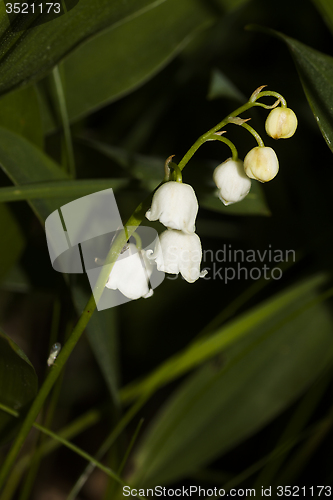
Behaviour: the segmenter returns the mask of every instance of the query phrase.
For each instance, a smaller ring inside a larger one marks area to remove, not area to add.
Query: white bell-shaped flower
[[[158,188],[153,197],[151,207],[146,214],[147,219],[151,221],[159,220],[166,227],[183,231],[186,233],[195,233],[195,221],[198,210],[198,202],[192,186],[180,182],[172,181],[168,181]]]
[[[200,239],[196,233],[188,234],[181,231],[169,229],[163,232],[159,237],[155,246],[154,252],[148,250],[147,255],[156,261],[157,269],[166,273],[175,274],[181,273],[184,279],[190,283],[194,282],[200,277],[204,277],[207,273],[207,271],[200,272],[200,266],[202,258],[202,249]]]
[[[244,169],[247,176],[252,179],[255,179],[261,182],[267,182],[273,179],[278,173],[279,167],[278,159],[273,149],[269,147],[258,146],[249,151],[244,160]]]
[[[293,136],[296,130],[298,122],[294,111],[289,108],[278,107],[271,110],[266,120],[265,127],[267,134],[271,137],[275,139],[284,138],[289,138]]]
[[[226,206],[243,200],[249,192],[251,187],[251,181],[244,171],[244,165],[241,160],[235,161],[230,158],[215,168],[213,175],[213,178],[215,183],[219,189],[219,198]]]
[[[129,243],[125,252],[120,254],[111,271],[106,287],[113,290],[118,289],[122,294],[131,299],[135,300],[141,297],[147,298],[153,295],[153,290],[149,288],[149,280],[153,270],[153,267],[151,261],[147,257],[144,251],[138,249],[133,243]]]

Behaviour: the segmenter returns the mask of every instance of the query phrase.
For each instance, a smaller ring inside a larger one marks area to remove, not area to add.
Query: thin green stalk
[[[45,439],[45,434],[39,434],[31,451],[33,454],[29,470],[20,492],[19,500],[29,500],[39,468],[41,459],[40,446]],[[55,385],[51,395],[51,401],[49,405],[46,417],[43,416],[43,426],[49,429],[52,425],[52,419],[60,393],[64,372],[63,370]],[[53,312],[51,326],[51,331],[49,341],[49,350],[56,340],[58,336],[61,311],[61,306],[59,298],[56,298],[53,308]],[[39,450],[36,450],[37,446]]]
[[[234,144],[230,140],[215,133],[212,139],[217,140],[224,143],[229,146],[230,149],[232,153],[232,159],[233,161],[237,161],[238,159],[238,152]]]
[[[146,402],[152,394],[148,393],[142,397],[134,404],[133,404],[111,432],[104,442],[95,455],[96,459],[99,460],[105,455],[125,428],[138,412]],[[74,500],[83,486],[94,469],[94,464],[90,463],[85,469],[81,475],[76,482],[68,496],[66,500]]]
[[[93,457],[66,439],[37,423],[33,423],[33,427],[38,430],[55,440],[56,440],[82,457],[92,463],[107,474],[110,477],[124,486],[126,483],[111,469],[105,466]],[[0,409],[13,416],[19,417],[19,413],[9,408],[4,405],[0,404]]]
[[[66,100],[58,66],[55,66],[52,73],[54,79],[56,92],[58,100],[60,113],[64,135],[66,149],[66,153],[68,165],[68,171],[71,177],[75,178],[75,162],[73,146],[68,114],[67,109]]]
[[[128,458],[135,443],[144,421],[143,417],[139,422],[136,429],[126,450],[125,454],[121,463],[117,471],[117,474],[121,477],[124,468],[127,462]],[[112,500],[116,494],[116,490],[114,482],[109,481],[109,485],[105,495],[105,500]]]
[[[258,146],[262,147],[266,146],[265,145],[261,137],[255,129],[246,123],[243,123],[241,126],[250,132],[256,140],[258,144]]]
[[[60,430],[57,435],[62,437],[68,440],[72,439],[82,432],[91,427],[100,421],[103,412],[99,410],[91,410]],[[20,459],[15,466],[10,475],[1,496],[1,500],[11,500],[25,470],[30,466],[31,461],[34,452],[30,451]],[[58,449],[61,443],[50,438],[37,449],[37,452],[43,457]]]

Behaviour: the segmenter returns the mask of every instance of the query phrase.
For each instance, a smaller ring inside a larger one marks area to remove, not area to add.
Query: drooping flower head
[[[215,168],[213,175],[213,178],[215,183],[219,189],[219,198],[226,206],[240,201],[246,197],[250,190],[251,186],[251,181],[244,171],[244,165],[241,160],[235,161],[230,158]]]
[[[153,197],[151,207],[146,214],[147,219],[151,221],[159,220],[166,227],[183,231],[186,233],[195,233],[195,221],[198,210],[198,202],[194,190],[190,185],[175,181],[168,181],[158,188]]]
[[[150,259],[156,260],[157,269],[166,273],[175,274],[181,273],[185,280],[191,283],[195,282],[199,277],[204,277],[207,273],[207,271],[200,272],[200,266],[202,258],[202,249],[200,239],[196,233],[188,234],[178,230],[165,230],[159,237],[155,246],[154,252],[147,253]]]
[[[261,182],[267,182],[273,179],[277,174],[279,169],[279,165],[277,157],[273,148],[267,147],[258,146],[249,151],[244,160],[244,167],[246,175],[251,179],[255,179]]]
[[[152,263],[147,257],[145,252],[137,248],[134,243],[128,243],[126,251],[120,254],[111,271],[106,287],[113,290],[118,289],[122,294],[131,299],[135,300],[141,297],[147,298],[153,295],[153,290],[149,288],[149,280],[153,271],[153,267]]]

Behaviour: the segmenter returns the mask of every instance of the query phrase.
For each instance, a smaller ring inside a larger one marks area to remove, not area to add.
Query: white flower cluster
[[[190,185],[174,181],[168,181],[157,189],[153,197],[151,208],[147,211],[146,216],[148,220],[153,221],[158,220],[168,228],[159,237],[154,250],[149,252],[149,258],[155,260],[158,270],[172,274],[176,274],[181,273],[184,279],[190,283],[195,282],[198,278],[206,275],[207,271],[200,272],[200,266],[202,258],[202,251],[200,239],[195,232],[195,221],[198,210],[198,202],[194,190]]]
[[[154,293],[149,283],[153,270],[153,261],[155,261],[158,271],[173,274],[181,274],[187,282],[192,283],[206,275],[207,271],[200,271],[202,256],[201,240],[195,232],[195,222],[198,210],[198,202],[193,188],[189,185],[178,181],[167,181],[158,188],[153,197],[151,207],[145,215],[149,221],[159,220],[167,229],[160,235],[153,250],[144,251],[138,248],[132,243],[127,244],[115,263],[110,274],[106,287],[114,290],[118,289],[125,296],[133,300],[143,297],[148,298]],[[243,200],[251,189],[251,178],[263,182],[268,182],[277,175],[279,168],[278,159],[273,149],[262,145],[252,149],[245,157],[244,161],[228,159],[214,170],[213,178],[219,190],[219,197],[225,206]],[[297,126],[297,118],[291,109],[284,107],[272,109],[266,121],[266,132],[273,138],[290,138],[294,133]]]
[[[215,168],[213,176],[215,183],[219,190],[219,199],[226,205],[238,202],[245,198],[249,192],[251,187],[251,178],[263,182],[267,182],[273,179],[277,175],[279,168],[279,162],[274,150],[272,148],[263,146],[257,146],[248,152],[245,157],[244,162],[240,160],[235,161],[230,158]],[[268,115],[265,126],[267,134],[273,138],[289,138],[295,133],[297,126],[297,119],[295,114],[291,109],[278,107],[272,110]]]

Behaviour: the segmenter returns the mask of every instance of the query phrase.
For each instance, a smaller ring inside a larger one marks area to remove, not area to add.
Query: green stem
[[[200,136],[197,140],[187,152],[177,166],[182,170],[199,148],[199,147],[207,141],[213,139],[215,139],[214,134],[226,125],[228,124],[230,117],[235,117],[248,110],[255,106],[262,105],[259,103],[249,101],[237,109],[227,116],[215,126],[207,132]]]
[[[243,123],[241,126],[247,130],[253,135],[257,142],[259,147],[265,147],[265,145],[261,137],[254,128],[247,124],[248,123]]]
[[[68,170],[71,177],[75,178],[75,162],[74,153],[68,114],[67,110],[66,101],[60,74],[58,66],[55,66],[52,73],[54,79],[56,92],[58,100],[61,120],[64,134],[68,166]]]
[[[182,183],[182,175],[181,170],[178,165],[172,162],[171,164],[170,164],[174,171],[175,181],[177,182]]]
[[[214,134],[214,140],[217,140],[226,144],[227,145],[228,145],[231,150],[232,154],[232,159],[233,161],[237,161],[238,159],[238,153],[237,149],[234,144],[230,140],[219,135]]]
[[[281,104],[281,107],[285,108],[287,107],[287,103],[284,97],[280,94],[276,92],[272,91],[262,91],[257,95],[256,100],[262,97],[268,96],[271,97],[275,97],[280,100]]]

